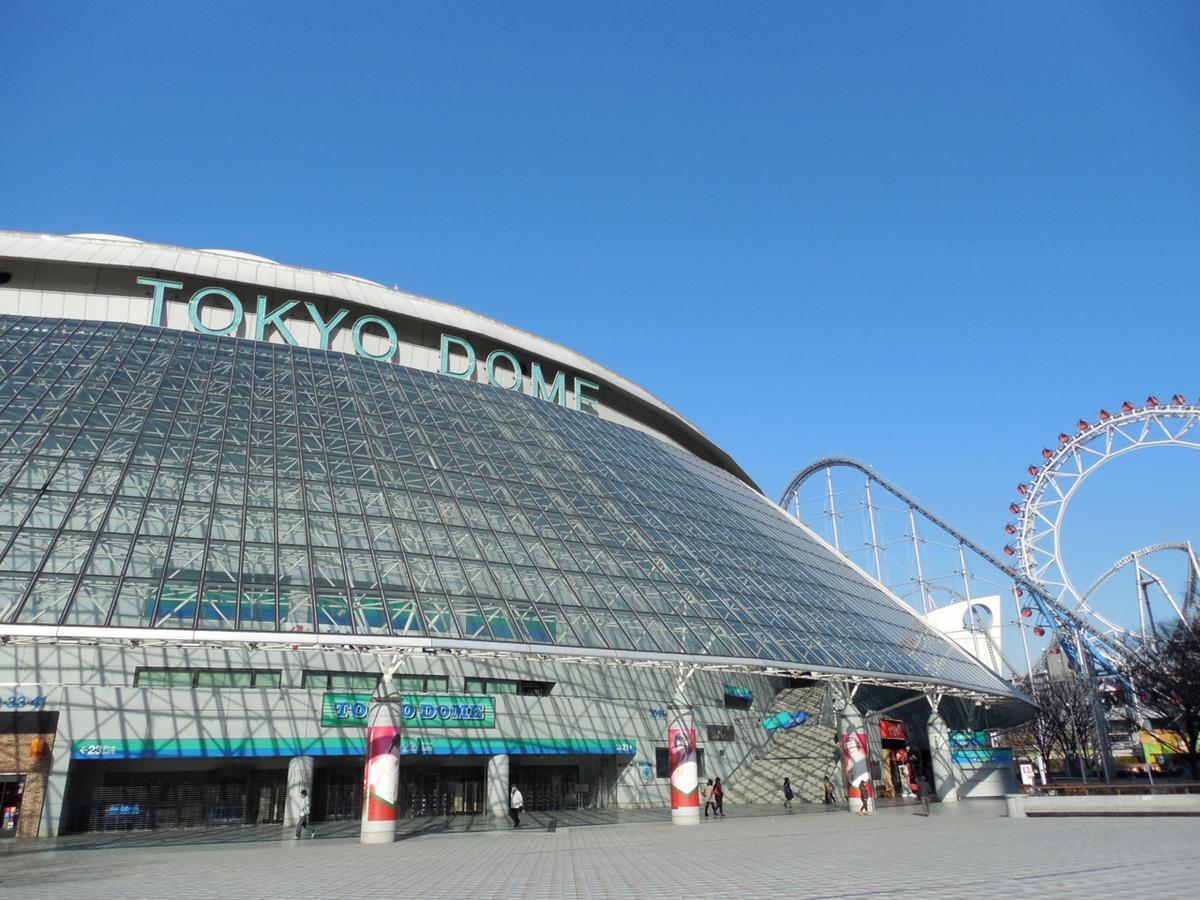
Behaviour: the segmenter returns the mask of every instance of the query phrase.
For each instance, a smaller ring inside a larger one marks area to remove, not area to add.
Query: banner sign
[[[724,693],[726,697],[748,701],[752,701],[752,692],[748,688],[725,684],[724,687]]]
[[[868,763],[868,752],[867,737],[865,733],[854,732],[842,734],[843,764],[849,786],[849,797],[854,798],[860,797],[860,786],[871,778]]]
[[[699,782],[699,772],[697,748],[697,738],[695,729],[682,729],[670,728],[668,732],[669,771],[671,806],[673,810],[699,806],[698,786]]]
[[[900,721],[889,719],[880,719],[880,736],[882,740],[889,740],[904,741],[906,738],[904,724]]]
[[[428,695],[402,696],[400,704],[393,705],[403,728],[424,727],[457,727],[490,728],[495,726],[495,700],[491,697]],[[371,694],[327,692],[323,695],[321,723],[323,727],[366,727]]]
[[[982,748],[990,746],[986,733],[979,731],[974,732],[956,731],[949,732],[949,744],[953,748],[977,747]]]
[[[341,732],[332,736],[308,737],[218,738],[193,738],[154,740],[134,739],[96,739],[73,741],[71,747],[71,758],[75,760],[217,758],[287,758],[297,756],[346,756],[362,759],[365,749],[364,734],[353,732]],[[638,745],[634,739],[588,738],[453,737],[405,736],[400,738],[398,748],[401,756],[589,755],[634,757]]]

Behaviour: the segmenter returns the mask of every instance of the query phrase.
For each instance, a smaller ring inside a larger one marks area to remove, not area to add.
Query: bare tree
[[[1018,678],[1017,687],[1037,702],[1038,709],[1032,720],[1006,733],[1006,740],[1018,753],[1035,751],[1046,760],[1077,758],[1080,765],[1089,765],[1095,762],[1097,747],[1091,689],[1078,675],[1065,671],[1053,674],[1037,673],[1032,681],[1027,677]]]
[[[1173,719],[1173,727],[1183,739],[1183,749],[1194,780],[1200,780],[1200,754],[1197,750],[1197,741],[1200,736],[1200,619],[1193,617],[1190,621],[1182,622],[1161,630],[1153,641],[1128,658],[1128,670],[1136,690],[1148,700],[1148,704]]]

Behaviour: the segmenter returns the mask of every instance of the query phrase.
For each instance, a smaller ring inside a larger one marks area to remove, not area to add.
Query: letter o
[[[523,377],[519,362],[513,354],[504,350],[496,350],[488,355],[486,362],[486,372],[489,383],[495,386],[517,391],[521,389]],[[515,380],[511,386],[506,386],[499,384],[495,377],[495,366],[498,359],[505,359],[513,369]]]
[[[354,718],[365,718],[367,715],[367,704],[360,702],[355,702],[352,706],[351,713]]]
[[[449,705],[442,704],[437,707],[437,715],[439,719],[449,719],[451,711]]]
[[[416,709],[414,705],[410,703],[402,703],[400,708],[401,712],[401,717],[404,719],[411,719],[415,717],[416,713]]]
[[[196,291],[192,296],[188,305],[188,313],[191,324],[199,332],[211,335],[227,335],[236,331],[241,325],[244,315],[244,310],[240,299],[230,291],[217,287],[207,287]],[[230,322],[222,328],[209,328],[200,320],[199,309],[201,301],[210,296],[219,296],[230,302],[232,309],[232,317]]]
[[[357,320],[352,329],[352,338],[355,352],[359,355],[370,359],[384,361],[388,360],[397,352],[398,340],[394,327],[386,320],[378,316],[366,315]],[[386,334],[389,342],[389,349],[383,354],[372,354],[363,347],[362,340],[362,332],[364,325],[373,323],[380,325]]]

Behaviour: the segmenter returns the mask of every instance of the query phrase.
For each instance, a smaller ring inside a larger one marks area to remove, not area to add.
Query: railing
[[[1068,782],[1024,787],[1024,793],[1031,796],[1118,796],[1137,795],[1200,794],[1200,782],[1157,782],[1153,785],[1143,782],[1132,784],[1077,783]]]

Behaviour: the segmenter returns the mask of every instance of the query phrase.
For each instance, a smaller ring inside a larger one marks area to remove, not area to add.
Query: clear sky
[[[1151,394],[1200,396],[1200,6],[1192,2],[634,3],[291,3],[9,3],[0,37],[1,227],[48,232],[105,231],[184,246],[237,248],[296,264],[354,274],[466,306],[573,347],[647,387],[728,449],[774,498],[796,468],[829,453],[865,460],[994,551],[1024,467],[1079,417]],[[1084,584],[1124,553],[1159,539],[1200,541],[1200,456],[1170,455],[1113,471],[1086,496],[1070,537]]]

